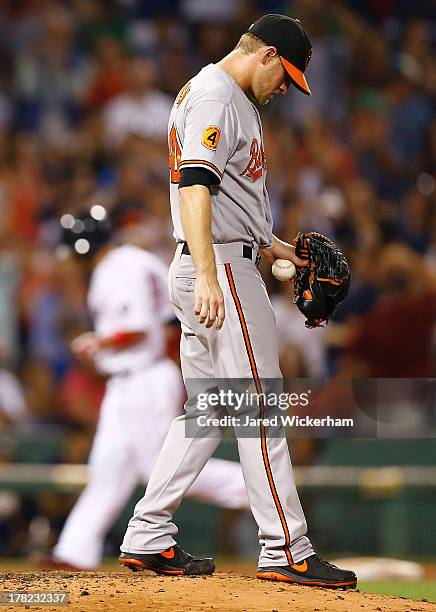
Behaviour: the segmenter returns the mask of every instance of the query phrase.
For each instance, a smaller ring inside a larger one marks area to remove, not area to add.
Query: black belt
[[[243,244],[242,247],[242,256],[253,261],[253,249],[250,245]],[[186,255],[190,255],[190,252],[189,247],[187,242],[183,242],[182,254]],[[260,255],[258,254],[257,253],[255,262],[256,266],[257,266],[260,260]]]

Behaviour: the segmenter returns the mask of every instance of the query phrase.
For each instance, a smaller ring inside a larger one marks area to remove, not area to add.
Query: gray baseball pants
[[[250,379],[257,390],[265,378],[281,382],[282,377],[279,366],[274,313],[262,278],[255,265],[255,249],[251,260],[243,256],[243,245],[239,243],[214,245],[219,283],[224,295],[226,315],[224,325],[220,331],[200,325],[194,312],[195,270],[191,256],[182,254],[182,245],[178,245],[170,270],[169,279],[170,298],[182,325],[181,352],[182,373],[185,380],[204,379],[209,392],[217,388],[220,379]],[[307,527],[296,488],[286,439],[284,435],[267,436],[264,428],[260,427],[256,437],[238,437],[238,449],[251,509],[259,528],[260,553],[259,566],[284,565],[299,562],[314,552],[306,533]],[[141,553],[157,553],[173,546],[178,531],[172,517],[186,492],[220,443],[224,432],[218,425],[212,433],[209,426],[206,436],[199,427],[193,429],[198,433],[188,437],[186,433],[202,412],[198,409],[195,397],[190,397],[190,385],[187,385],[188,396],[184,414],[173,421],[151,476],[144,496],[138,503],[128,526],[121,548],[122,552]],[[208,408],[208,415],[220,417],[226,413],[226,407],[218,406]],[[265,416],[268,416],[268,406],[264,406]]]

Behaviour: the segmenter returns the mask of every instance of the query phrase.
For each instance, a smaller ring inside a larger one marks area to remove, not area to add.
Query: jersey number
[[[208,136],[207,140],[214,146],[217,138],[217,133],[215,130],[213,133]]]
[[[179,183],[180,179],[180,172],[181,150],[177,138],[176,130],[174,124],[170,130],[169,137],[169,159],[170,179],[172,183]]]

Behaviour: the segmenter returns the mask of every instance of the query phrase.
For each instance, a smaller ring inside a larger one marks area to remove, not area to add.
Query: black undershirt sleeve
[[[180,172],[180,179],[178,187],[186,187],[194,185],[203,185],[209,187],[213,185],[218,185],[219,181],[218,177],[212,172],[204,168],[182,168]]]

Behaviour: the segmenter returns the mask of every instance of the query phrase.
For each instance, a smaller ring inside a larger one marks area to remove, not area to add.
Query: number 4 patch
[[[216,150],[219,141],[220,135],[220,129],[216,126],[208,126],[204,131],[202,137],[202,145],[211,150]]]

